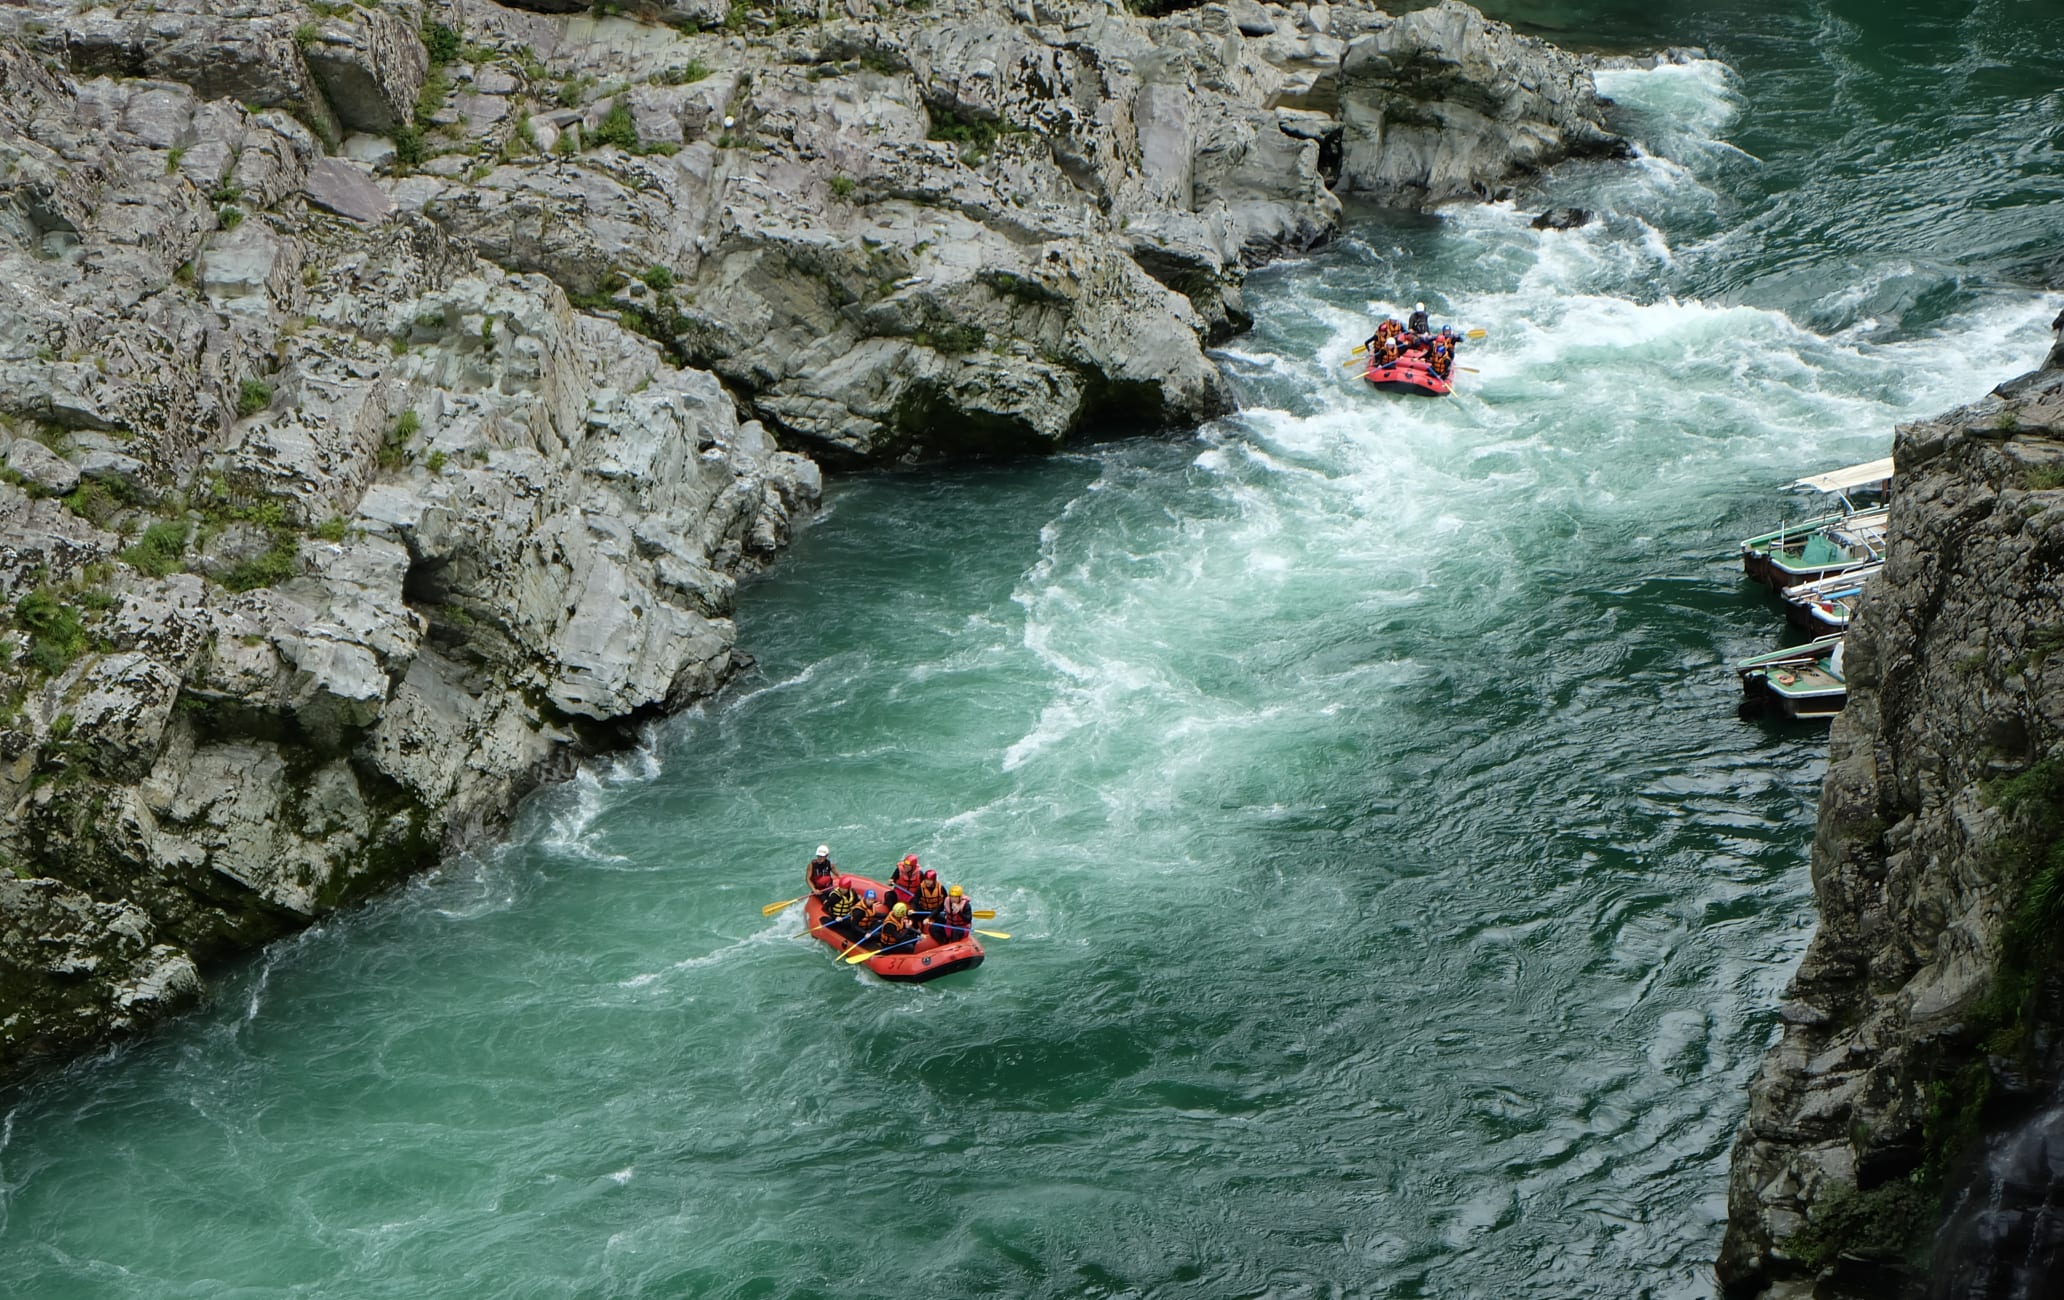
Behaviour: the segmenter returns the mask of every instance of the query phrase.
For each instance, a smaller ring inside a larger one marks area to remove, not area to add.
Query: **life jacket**
[[[892,884],[909,896],[914,897],[921,879],[921,868],[915,864],[905,862],[898,865],[892,877]]]
[[[1377,327],[1376,336],[1379,340],[1394,339],[1402,330],[1402,326],[1394,319],[1386,319]]]
[[[972,910],[971,900],[966,897],[954,898],[949,896],[940,910],[939,919],[941,923],[961,929],[969,928],[972,918]]]
[[[909,919],[899,920],[892,915],[883,922],[877,941],[881,946],[886,947],[905,942],[913,937],[915,927]]]
[[[843,918],[855,909],[861,902],[857,891],[850,889],[833,889],[826,898],[824,908],[827,917],[834,920]]]
[[[945,890],[935,881],[921,883],[916,894],[915,910],[937,914],[949,899]]]
[[[808,880],[812,890],[821,893],[830,889],[836,878],[836,867],[827,859],[813,859],[808,866]]]

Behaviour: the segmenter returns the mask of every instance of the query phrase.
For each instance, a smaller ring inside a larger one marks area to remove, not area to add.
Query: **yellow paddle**
[[[803,898],[797,898],[765,905],[762,909],[762,916],[771,916],[803,900]]]
[[[881,926],[856,941],[845,950],[838,954],[837,960],[848,960],[850,955],[879,934]],[[868,953],[864,956],[871,956],[873,953]]]
[[[1008,932],[1001,932],[983,929],[976,929],[972,932],[988,937],[999,939],[1008,939],[1012,937]]]
[[[995,909],[977,909],[970,914],[977,919],[993,919],[996,915]]]
[[[858,964],[878,956],[883,955],[881,950],[858,952],[844,958],[847,964]]]

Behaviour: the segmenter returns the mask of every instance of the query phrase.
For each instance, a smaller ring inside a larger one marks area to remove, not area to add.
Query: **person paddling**
[[[946,889],[940,884],[935,870],[925,869],[922,874],[913,903],[913,911],[919,915],[928,916],[936,915],[943,907],[947,899]]]
[[[973,917],[972,900],[966,897],[961,887],[956,884],[946,890],[946,898],[930,927],[931,936],[941,945],[961,941],[968,937]]]
[[[816,854],[807,865],[806,871],[810,892],[822,901],[836,885],[837,869],[831,859],[828,845],[819,844]]]
[[[1450,377],[1454,363],[1454,348],[1459,340],[1452,326],[1443,326],[1440,332],[1433,337],[1429,351],[1429,367],[1435,375],[1445,381]]]
[[[896,866],[890,883],[897,898],[891,901],[910,901],[915,898],[921,878],[921,869],[917,855],[909,854]]]
[[[883,954],[914,946],[920,937],[919,928],[910,915],[908,904],[897,902],[883,922],[878,935],[878,953]]]
[[[833,887],[824,897],[823,906],[825,924],[835,932],[846,933],[853,913],[861,906],[860,896],[851,877],[840,877],[835,880]]]

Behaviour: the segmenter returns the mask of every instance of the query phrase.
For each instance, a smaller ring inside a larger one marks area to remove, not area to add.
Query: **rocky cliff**
[[[2054,1294],[2064,1232],[2051,1205],[2064,1175],[2054,1110],[2064,1069],[2064,945],[2064,397],[2064,350],[2042,368],[1964,409],[1898,430],[1889,558],[1844,646],[1850,701],[1834,723],[1811,869],[1822,922],[1781,1007],[1782,1038],[1763,1063],[1733,1152],[1729,1227],[1719,1270],[1733,1293],[1793,1296],[2029,1296]]]
[[[1244,326],[1243,268],[1328,239],[1347,193],[1415,204],[1480,193],[1564,155],[1619,150],[1581,66],[1452,2],[1398,19],[1366,5],[1200,5],[1155,18],[1075,0],[777,3],[665,0],[624,11],[565,0],[9,1],[0,14],[0,557],[0,1078],[165,1014],[199,996],[199,968],[362,896],[503,818],[519,795],[638,719],[715,688],[732,665],[735,582],[775,552],[820,492],[816,464],[1050,448],[1078,431],[1186,426],[1228,409],[1229,388],[1203,349]]]

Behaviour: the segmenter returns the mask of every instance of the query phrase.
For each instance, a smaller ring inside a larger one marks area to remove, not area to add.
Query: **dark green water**
[[[1559,172],[1521,205],[1364,220],[1325,256],[1255,276],[1256,331],[1225,352],[1248,409],[1192,437],[1102,445],[1050,462],[840,482],[825,517],[744,601],[741,632],[760,669],[629,756],[535,800],[506,850],[464,861],[273,950],[225,980],[212,1006],[173,1031],[12,1096],[0,1132],[0,1278],[28,1297],[1704,1296],[1722,1224],[1726,1151],[1779,994],[1813,921],[1805,864],[1825,733],[1739,721],[1729,660],[1777,643],[1780,615],[1735,569],[1734,541],[1802,508],[1774,490],[1795,475],[1884,453],[1893,423],[1970,399],[2041,358],[2054,305],[2036,292],[2058,247],[2061,21],[2016,7],[1735,4],[1674,17],[1659,5],[1511,6],[1504,15],[1578,45],[1705,44],[1716,61],[1605,77],[1647,159]],[[857,975],[758,906],[799,892],[801,861],[820,839],[854,868],[915,851],[1000,913],[984,968],[916,990]],[[1439,316],[1489,328],[1461,397],[1441,404],[1367,395],[1333,366],[1377,310],[1425,297]],[[1553,201],[1602,213],[1580,232],[1532,232],[1529,215]]]

